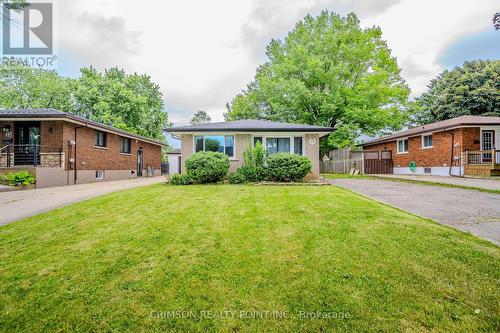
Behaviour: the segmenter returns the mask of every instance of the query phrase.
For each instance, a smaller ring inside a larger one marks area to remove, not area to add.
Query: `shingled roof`
[[[361,144],[363,146],[387,142],[404,137],[409,137],[431,132],[437,132],[459,127],[474,126],[500,125],[500,117],[471,116],[467,115],[441,121],[417,127],[407,130],[395,133],[391,135],[372,140]]]
[[[262,120],[247,119],[241,120],[223,122],[219,122],[177,127],[169,129],[167,131],[173,133],[200,132],[232,131],[251,132],[323,132],[328,133],[333,131],[333,128],[314,125],[288,123]]]
[[[123,130],[98,122],[87,119],[73,114],[50,108],[41,108],[37,109],[0,109],[0,120],[7,118],[10,119],[50,119],[68,121],[75,123],[75,122],[85,126],[92,126],[103,130],[112,132],[143,141],[158,145],[165,145],[165,143]]]

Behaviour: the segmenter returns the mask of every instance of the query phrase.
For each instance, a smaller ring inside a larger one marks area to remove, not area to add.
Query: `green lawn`
[[[332,186],[197,186],[179,187],[155,185],[114,194],[77,204],[0,228],[0,331],[123,332],[177,331],[182,332],[286,331],[305,332],[332,331],[355,332],[372,331],[496,332],[499,324],[500,258],[499,248],[487,242],[377,203]],[[177,318],[167,318],[168,311],[179,311]]]

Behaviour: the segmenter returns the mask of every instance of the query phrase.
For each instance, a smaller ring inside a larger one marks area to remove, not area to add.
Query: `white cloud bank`
[[[58,0],[59,44],[61,57],[71,57],[71,62],[79,67],[92,65],[100,70],[117,65],[129,72],[147,73],[161,86],[171,119],[177,124],[185,124],[196,110],[205,110],[217,121],[222,119],[226,104],[252,80],[257,66],[265,60],[265,47],[271,38],[282,38],[294,27],[295,23],[309,13],[317,14],[324,8],[343,14],[353,11],[360,17],[362,26],[378,25],[403,70],[403,74],[416,96],[424,91],[429,80],[443,70],[437,59],[450,43],[466,35],[491,28],[491,19],[497,8],[497,2],[488,0],[474,1],[440,0],[352,0],[245,1],[241,0],[188,1]]]

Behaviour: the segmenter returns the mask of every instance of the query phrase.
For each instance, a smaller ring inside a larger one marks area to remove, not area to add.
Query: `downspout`
[[[77,130],[83,127],[87,127],[87,123],[86,126],[83,126],[75,127],[74,132],[74,138],[75,144],[73,160],[74,158],[74,185],[76,185],[77,179]]]
[[[454,158],[453,149],[454,151],[454,133],[452,132],[448,132],[452,137],[451,143],[450,158],[449,175],[449,176],[453,177],[457,177],[461,178],[460,176],[456,176],[452,174],[452,170]],[[459,168],[460,170],[460,167]]]

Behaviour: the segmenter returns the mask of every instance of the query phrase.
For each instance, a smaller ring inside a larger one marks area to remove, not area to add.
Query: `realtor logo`
[[[3,3],[3,55],[49,55],[53,54],[53,3],[29,3],[23,6],[13,3]]]

